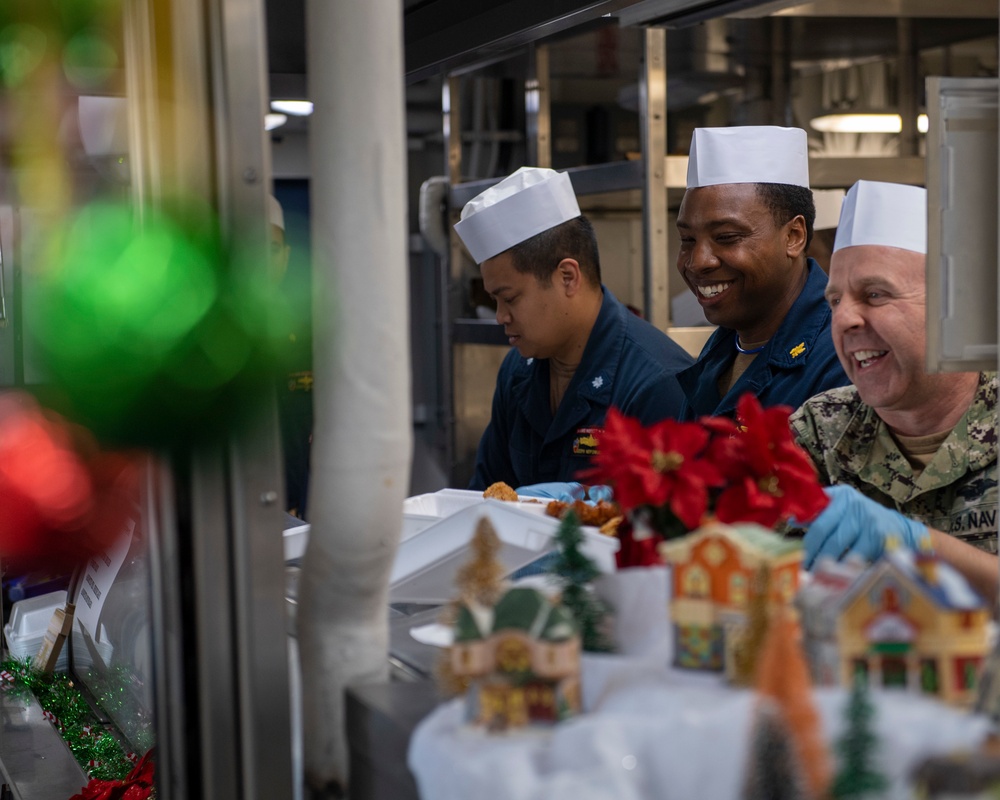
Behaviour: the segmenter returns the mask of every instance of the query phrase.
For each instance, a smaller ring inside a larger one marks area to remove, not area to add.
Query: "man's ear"
[[[569,258],[564,258],[559,263],[553,275],[553,281],[566,292],[567,296],[575,294],[580,290],[583,280],[582,272],[579,264],[575,259]]]
[[[802,254],[806,247],[807,239],[806,223],[803,215],[797,215],[785,225],[786,243],[786,255],[793,259]]]

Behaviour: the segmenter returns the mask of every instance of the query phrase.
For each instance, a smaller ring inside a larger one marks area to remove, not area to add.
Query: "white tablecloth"
[[[461,699],[442,705],[421,722],[412,736],[408,761],[424,800],[622,800],[736,800],[740,797],[756,697],[753,691],[730,688],[719,675],[668,668],[670,649],[666,616],[643,615],[641,608],[665,608],[666,580],[649,577],[624,579],[632,585],[607,587],[606,593],[632,627],[617,631],[619,641],[625,641],[627,656],[584,656],[581,674],[585,714],[549,729],[491,734],[465,726]],[[876,764],[892,783],[886,798],[910,799],[909,773],[924,756],[977,747],[991,726],[988,720],[902,690],[872,691],[876,714],[874,722],[879,740]],[[849,693],[841,688],[817,688],[813,694],[826,741],[833,743],[844,728],[843,710]]]

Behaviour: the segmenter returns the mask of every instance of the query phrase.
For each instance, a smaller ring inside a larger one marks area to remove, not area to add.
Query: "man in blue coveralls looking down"
[[[682,277],[697,298],[709,322],[719,326],[706,343],[696,364],[677,376],[686,396],[683,419],[695,419],[704,415],[733,416],[738,398],[751,391],[765,407],[781,404],[796,408],[815,393],[849,383],[834,350],[830,333],[831,313],[823,294],[828,278],[817,263],[804,255],[813,234],[815,207],[809,186],[807,134],[802,129],[771,126],[695,128],[690,151],[687,186],[676,220],[680,243],[677,266]]]
[[[613,406],[647,425],[680,412],[683,395],[674,375],[693,362],[688,354],[661,331],[631,313],[602,283],[596,236],[590,223],[581,213],[568,174],[525,166],[468,202],[455,229],[474,260],[480,265],[485,289],[497,303],[496,321],[502,324],[512,348],[499,368],[490,422],[481,439],[470,489],[484,489],[501,480],[512,487],[573,480],[594,454],[607,410]]]

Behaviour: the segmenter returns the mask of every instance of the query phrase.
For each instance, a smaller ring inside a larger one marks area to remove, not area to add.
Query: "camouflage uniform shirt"
[[[998,388],[996,373],[981,373],[973,403],[925,468],[917,477],[886,425],[871,406],[864,404],[854,386],[832,389],[810,398],[791,416],[790,423],[800,445],[807,450],[818,469],[821,481],[827,484],[850,484],[868,497],[939,530],[950,533],[983,550],[997,553],[997,435],[995,422]]]

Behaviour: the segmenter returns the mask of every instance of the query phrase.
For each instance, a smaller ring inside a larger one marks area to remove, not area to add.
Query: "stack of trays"
[[[9,621],[3,628],[10,656],[15,659],[33,658],[38,653],[54,611],[65,606],[68,592],[62,590],[17,601],[12,605]],[[73,628],[72,641],[75,668],[87,670],[94,665],[92,656],[77,622]],[[101,626],[101,641],[93,643],[97,653],[106,666],[110,663],[114,648],[108,640],[106,629]],[[56,663],[56,671],[68,670],[69,646],[68,641],[63,647]]]

